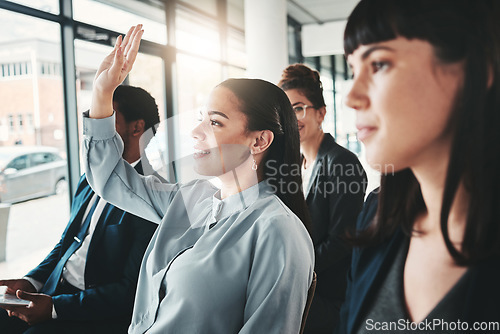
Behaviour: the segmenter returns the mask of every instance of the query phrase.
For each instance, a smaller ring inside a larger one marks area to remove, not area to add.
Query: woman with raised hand
[[[304,225],[309,220],[302,193],[289,191],[284,185],[300,182],[300,176],[285,171],[299,162],[299,136],[294,113],[286,96],[277,86],[261,80],[229,79],[220,84],[211,92],[206,108],[200,114],[199,123],[192,132],[195,143],[195,169],[200,175],[219,177],[222,189],[217,189],[207,180],[196,180],[183,185],[162,183],[153,176],[141,177],[121,158],[122,144],[115,132],[111,95],[131,69],[139,48],[142,25],[132,27],[123,40],[119,37],[112,53],[105,58],[96,75],[91,109],[84,121],[84,155],[87,178],[97,193],[110,202],[132,213],[160,224],[145,254],[141,268],[130,333],[283,333],[298,333],[314,266],[312,242]],[[265,164],[271,160],[286,173],[277,174]]]
[[[423,332],[498,332],[500,317],[500,147],[500,61],[500,11],[497,1],[448,0],[434,1],[362,0],[349,17],[345,32],[344,44],[348,62],[353,72],[353,86],[346,98],[346,104],[356,110],[358,136],[366,146],[367,160],[373,166],[383,166],[382,172],[395,170],[382,176],[380,193],[369,197],[358,222],[359,231],[354,237],[359,246],[354,252],[345,303],[342,308],[338,333],[362,333],[378,330],[388,333],[417,329]]]
[[[278,86],[283,89],[289,98],[296,115],[299,129],[302,160],[301,164],[304,194],[311,218],[311,233],[315,251],[315,271],[318,277],[316,290],[306,324],[305,333],[316,334],[331,334],[338,321],[339,310],[344,299],[347,282],[346,275],[350,264],[352,249],[344,240],[346,229],[355,230],[357,216],[362,208],[367,181],[365,172],[356,155],[336,143],[332,135],[323,132],[322,125],[326,112],[326,107],[319,73],[302,64],[289,65],[284,71]]]

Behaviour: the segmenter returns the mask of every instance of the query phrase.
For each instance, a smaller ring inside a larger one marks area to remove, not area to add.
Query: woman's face
[[[365,144],[368,163],[374,168],[384,172],[395,171],[421,164],[448,156],[451,142],[451,132],[448,126],[452,108],[457,92],[462,85],[463,67],[461,63],[447,64],[440,64],[434,55],[434,50],[430,43],[416,39],[410,40],[400,37],[389,41],[360,46],[347,58],[354,74],[352,89],[346,97],[346,105],[356,110],[356,125],[358,129],[358,138]]]
[[[239,102],[236,96],[227,88],[219,86],[212,91],[209,97],[206,107],[200,112],[198,125],[192,131],[192,136],[195,141],[194,149],[195,171],[201,175],[214,176],[220,176],[234,169],[245,162],[250,164],[249,170],[251,168],[250,149],[252,142],[251,133],[247,131],[247,118],[240,110]]]
[[[305,143],[309,140],[316,137],[321,130],[320,127],[325,115],[324,111],[324,107],[319,109],[313,108],[313,103],[298,89],[290,89],[285,92],[289,99],[295,111],[297,107],[301,107],[308,106],[305,112],[305,117],[301,118],[301,113],[296,113],[298,120],[298,124],[300,139],[301,144]]]

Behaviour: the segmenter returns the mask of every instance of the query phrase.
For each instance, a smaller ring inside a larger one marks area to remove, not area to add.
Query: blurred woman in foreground
[[[367,160],[373,166],[382,166],[381,172],[395,170],[382,176],[379,196],[370,195],[358,222],[359,231],[355,238],[360,247],[354,251],[346,299],[341,312],[340,333],[364,333],[378,328],[388,332],[416,329],[438,332],[475,330],[498,331],[499,328],[474,328],[476,322],[500,320],[500,211],[500,130],[500,30],[498,1],[434,0],[362,0],[350,16],[346,27],[344,44],[348,62],[354,73],[352,88],[345,103],[356,110],[358,135],[366,146]]]

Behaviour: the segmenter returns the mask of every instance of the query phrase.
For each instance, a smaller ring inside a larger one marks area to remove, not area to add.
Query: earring
[[[253,159],[253,163],[252,168],[253,171],[256,171],[258,167],[255,159]]]

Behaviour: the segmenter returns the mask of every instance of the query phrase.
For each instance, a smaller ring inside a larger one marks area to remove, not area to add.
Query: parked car
[[[67,162],[59,154],[57,149],[52,147],[36,146],[10,146],[8,147],[0,147],[0,202],[7,202],[12,203],[48,195],[61,193],[67,190]]]

